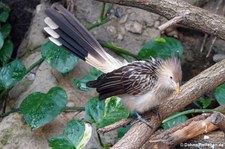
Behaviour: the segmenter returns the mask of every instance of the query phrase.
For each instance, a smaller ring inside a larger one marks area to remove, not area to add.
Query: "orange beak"
[[[180,91],[180,87],[178,82],[175,90],[176,90],[176,93],[179,93]]]

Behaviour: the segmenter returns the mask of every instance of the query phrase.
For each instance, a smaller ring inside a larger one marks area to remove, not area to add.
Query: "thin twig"
[[[167,28],[180,22],[184,19],[185,16],[184,15],[180,15],[178,16],[177,16],[173,18],[165,23],[159,26],[158,29],[161,31],[163,31]]]
[[[207,54],[206,57],[210,57],[209,56],[215,43],[217,39],[217,37],[213,37],[212,41]],[[216,10],[215,8],[215,13],[218,14],[219,7],[222,5],[223,0],[220,0],[217,5]],[[224,11],[223,14],[224,16]]]
[[[44,60],[44,58],[42,56],[39,60],[34,63],[28,68],[27,67],[26,74],[27,74],[33,69],[37,66],[41,64]]]
[[[208,39],[208,34],[205,34],[203,40],[202,44],[201,45],[200,52],[203,52],[206,41],[207,37]]]
[[[125,126],[132,122],[134,119],[132,118],[125,118],[127,119],[123,119],[111,125],[107,126],[103,128],[98,129],[99,132],[104,133],[114,130],[120,127]]]
[[[211,52],[215,42],[216,42],[217,38],[216,36],[215,36],[212,41],[207,54],[206,57],[210,57],[209,56]]]
[[[63,111],[85,111],[85,107],[68,107],[66,106]]]

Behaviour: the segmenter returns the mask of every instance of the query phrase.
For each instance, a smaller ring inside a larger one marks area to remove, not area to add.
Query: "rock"
[[[160,25],[160,21],[156,21],[155,20],[154,27],[158,29],[158,28]]]
[[[128,18],[128,14],[123,15],[122,17],[119,21],[120,24],[122,24],[126,22]]]
[[[36,72],[35,73],[36,75],[35,80],[32,81],[32,83],[30,83],[27,81],[27,83],[25,81],[25,84],[27,84],[29,83],[30,85],[26,86],[27,88],[23,91],[25,92],[16,92],[19,91],[21,86],[19,85],[14,87],[10,92],[9,96],[12,97],[16,98],[17,105],[16,106],[18,107],[25,97],[29,95],[30,93],[35,92],[44,92],[44,93],[48,92],[49,89],[55,86],[57,86],[57,81],[55,77],[51,72],[53,68],[51,68],[47,62],[43,62],[38,68]]]
[[[32,50],[37,47],[41,45],[45,39],[45,37],[43,33],[43,28],[46,26],[43,20],[43,18],[45,18],[46,14],[45,16],[44,10],[50,5],[47,3],[42,3],[38,5],[37,5],[35,14],[32,20],[31,24],[27,33],[24,39],[20,45],[18,49],[18,57],[20,57],[25,54],[28,50]]]
[[[118,18],[121,18],[122,16],[123,9],[120,7],[116,7],[114,15]]]
[[[216,62],[218,62],[224,59],[225,59],[225,54],[215,54],[213,57],[213,61]]]
[[[213,50],[216,54],[217,53],[225,54],[225,41],[217,38],[216,42],[214,43]]]
[[[144,24],[144,26],[150,27],[154,26],[154,22],[158,20],[159,20],[159,15],[152,13],[146,11],[141,9],[129,8],[129,10],[128,8],[126,12],[123,13],[128,13],[129,15],[129,21],[136,21],[142,24]]]
[[[0,148],[3,149],[16,149],[14,148],[21,149],[46,149],[48,148],[48,144],[47,139],[43,133],[39,130],[32,131],[30,127],[24,123],[24,120],[22,115],[18,113],[14,113],[4,118],[3,119],[0,124]]]
[[[143,33],[142,35],[148,37],[150,37],[145,40],[149,41],[153,39],[161,37],[160,36],[160,31],[158,29],[152,28],[146,28]]]
[[[143,28],[142,24],[141,24],[138,22],[130,21],[125,24],[125,29],[130,32],[133,33],[138,34],[142,34]]]
[[[112,35],[116,35],[117,33],[117,31],[115,27],[111,25],[106,27],[108,32],[112,34]]]

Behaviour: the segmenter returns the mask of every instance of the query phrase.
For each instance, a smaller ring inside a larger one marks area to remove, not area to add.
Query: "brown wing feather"
[[[151,60],[143,61],[136,61],[111,72],[106,74],[104,74],[97,79],[98,80],[87,82],[87,86],[91,87],[96,88],[98,93],[99,93],[99,98],[102,99],[112,96],[124,94],[128,94],[135,95],[143,94],[152,89],[157,81],[157,77],[156,70],[161,63],[161,59],[149,59]]]

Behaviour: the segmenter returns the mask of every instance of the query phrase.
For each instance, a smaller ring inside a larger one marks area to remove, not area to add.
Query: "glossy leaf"
[[[0,67],[0,90],[5,89],[11,88],[12,87],[18,83],[25,75],[26,73],[26,69],[24,65],[18,60],[15,60],[7,64],[3,67]]]
[[[95,68],[92,68],[90,72],[82,78],[80,79],[73,78],[73,82],[76,87],[81,90],[86,91],[92,89],[88,87],[87,88],[86,83],[89,81],[95,80],[103,73]]]
[[[206,108],[211,104],[212,100],[210,99],[206,99],[202,97],[201,97],[196,100],[196,101],[200,103],[201,103],[201,108],[205,109]]]
[[[83,149],[88,142],[91,137],[92,131],[92,127],[88,124],[87,124],[80,120],[76,120],[74,119],[69,122],[64,130],[63,134],[60,135],[55,137],[50,138],[48,142],[49,142],[49,146],[54,149]]]
[[[3,46],[4,42],[4,38],[2,33],[0,31],[0,51],[3,49],[1,49]]]
[[[20,110],[24,116],[25,119],[28,124],[33,128],[38,128],[50,122],[63,111],[67,103],[67,97],[66,93],[62,88],[58,87],[54,87],[49,90],[47,94],[42,93],[40,92],[36,92],[31,94],[24,99],[20,106]]]
[[[225,84],[224,84],[220,85],[220,86],[216,88],[214,94],[215,92],[215,96],[217,101],[220,105],[224,105],[225,103]]]
[[[65,50],[63,48],[56,45],[50,41],[49,41],[42,45],[41,49],[42,57],[54,68],[63,73],[67,73],[67,72],[71,71],[78,62],[79,59],[72,54]]]
[[[160,57],[164,59],[168,59],[167,58],[172,56],[176,56],[180,58],[182,57],[183,52],[183,48],[181,42],[174,38],[166,37],[164,38],[159,38],[152,40],[154,41],[147,42],[139,52],[138,54],[138,58],[142,60],[149,59],[150,56],[155,57]]]
[[[10,9],[7,5],[2,2],[0,2],[0,22],[6,22],[7,18],[8,20]]]
[[[11,57],[13,50],[13,44],[11,40],[7,39],[4,43],[4,44],[1,50],[0,51],[0,64],[4,66],[5,65],[7,64]]]
[[[184,115],[180,115],[182,116],[177,117],[166,122],[162,124],[162,126],[164,129],[168,129],[173,127],[189,119],[188,118],[188,117]],[[175,113],[174,115],[176,115]]]
[[[1,30],[1,31],[2,34],[5,40],[6,36],[7,38],[10,33],[12,28],[10,24],[9,23],[5,23],[7,24],[2,25]]]
[[[96,126],[99,128],[112,124],[124,118],[126,118],[129,116],[129,112],[126,110],[121,101],[119,97],[115,97],[107,98],[106,100],[98,101],[100,100],[96,97],[95,97],[91,99],[90,99],[86,105],[85,108],[86,113],[85,118],[88,121],[92,123],[96,123]]]
[[[117,130],[118,134],[118,139],[122,138],[127,132],[131,127],[131,125],[126,125],[128,126],[118,128]]]

